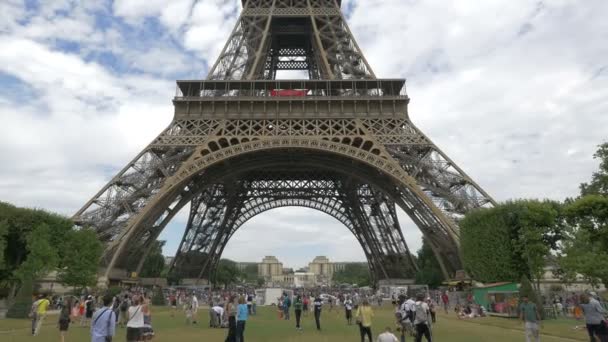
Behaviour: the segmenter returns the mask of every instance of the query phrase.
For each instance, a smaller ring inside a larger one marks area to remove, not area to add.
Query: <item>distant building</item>
[[[367,263],[363,262],[332,262],[325,256],[316,256],[313,260],[308,267],[309,272],[315,275],[317,285],[331,285],[334,273],[345,269],[347,265],[352,264],[363,265],[367,268]]]
[[[258,264],[258,276],[264,279],[268,282],[272,280],[274,276],[279,276],[283,275],[283,264],[274,256],[265,256],[262,262]]]
[[[293,286],[296,287],[313,287],[317,285],[316,281],[316,277],[314,273],[306,272],[295,272],[294,275],[294,281]]]

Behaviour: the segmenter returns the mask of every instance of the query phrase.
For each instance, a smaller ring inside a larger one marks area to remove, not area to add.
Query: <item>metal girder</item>
[[[458,220],[470,210],[494,205],[493,199],[410,121],[407,107],[409,103],[403,79],[377,79],[351,33],[341,12],[339,0],[243,0],[244,9],[206,80],[178,80],[174,120],[163,132],[74,215],[75,224],[94,228],[106,246],[101,262],[107,278],[114,267],[139,271],[154,242],[167,224],[185,204],[191,203],[190,217],[172,269],[196,277],[208,277],[216,266],[226,245],[236,230],[252,217],[273,208],[296,205],[317,209],[333,216],[350,229],[364,250],[374,279],[411,276],[416,268],[406,244],[396,214],[396,206],[402,208],[419,228],[433,249],[446,277],[461,269]],[[278,70],[308,70],[310,80],[276,80]]]
[[[209,277],[230,238],[249,219],[264,212],[278,207],[297,206],[312,208],[326,213],[344,224],[356,237],[368,258],[371,272],[374,279],[394,278],[411,278],[416,268],[398,223],[395,210],[395,204],[385,195],[368,184],[359,183],[345,174],[320,170],[283,169],[271,171],[255,171],[230,177],[229,182],[239,190],[230,197],[236,209],[230,214],[222,213],[230,226],[221,225],[217,213],[226,210],[226,193],[214,189],[224,189],[225,183],[218,183],[210,186],[211,191],[204,191],[193,200],[188,224],[171,272],[184,278]],[[222,210],[208,210],[216,207],[219,202]],[[218,254],[209,252],[220,249]]]
[[[308,70],[310,78],[335,79],[371,79],[375,76],[354,38],[339,9],[339,4],[333,1],[305,0],[270,0],[247,2],[228,41],[210,72],[207,79],[275,79],[277,70]],[[301,60],[281,60],[281,47],[278,42],[287,40],[297,49],[302,50]],[[292,18],[288,22],[285,18]]]

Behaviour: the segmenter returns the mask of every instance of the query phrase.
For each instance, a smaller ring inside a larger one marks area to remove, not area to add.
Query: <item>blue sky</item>
[[[351,29],[379,77],[406,77],[411,98],[410,118],[497,200],[525,197],[562,199],[576,194],[578,183],[587,180],[597,164],[591,157],[596,146],[608,138],[608,21],[603,17],[608,11],[608,2],[601,0],[562,0],[540,1],[516,0],[468,1],[420,0],[344,0]],[[71,215],[171,121],[175,78],[203,78],[226,40],[240,10],[240,0],[132,0],[100,1],[53,0],[40,1],[2,0],[0,8],[0,199],[29,207],[40,207]],[[272,253],[292,267],[302,266],[320,253],[337,260],[363,260],[363,253],[345,227],[326,215],[299,208],[277,209],[254,218],[231,240],[223,256],[239,260],[255,260]],[[182,212],[162,235],[168,241],[166,253],[173,253],[179,242],[187,216]],[[408,242],[415,251],[420,245],[420,233],[403,214],[401,222]]]

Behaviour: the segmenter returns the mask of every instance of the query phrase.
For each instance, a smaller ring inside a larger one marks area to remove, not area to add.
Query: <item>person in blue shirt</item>
[[[286,293],[284,293],[283,308],[284,312],[284,316],[285,320],[290,320],[290,314],[291,300],[288,294]]]
[[[92,318],[91,331],[91,342],[106,342],[108,337],[111,338],[115,335],[116,318],[114,312],[111,307],[113,299],[113,297],[109,295],[103,296],[103,303],[104,307],[100,309],[94,314]]]
[[[241,296],[238,302],[239,304],[237,310],[237,325],[236,342],[243,342],[245,341],[244,337],[245,325],[248,318],[249,311],[248,307],[245,303],[245,298]]]

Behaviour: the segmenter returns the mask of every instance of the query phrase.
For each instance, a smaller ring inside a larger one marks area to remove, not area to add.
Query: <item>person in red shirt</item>
[[[441,297],[445,313],[448,314],[449,306],[449,297],[447,291],[444,293],[443,293]]]

